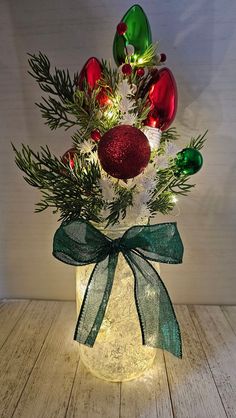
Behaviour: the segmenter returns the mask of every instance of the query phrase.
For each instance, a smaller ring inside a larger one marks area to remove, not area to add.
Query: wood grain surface
[[[0,418],[175,418],[236,418],[236,403],[235,399],[236,387],[236,307],[202,306],[176,306],[176,312],[181,325],[183,340],[183,360],[177,359],[169,353],[158,350],[153,367],[137,380],[120,383],[110,383],[96,378],[85,368],[79,358],[79,346],[73,339],[76,311],[74,302],[25,301],[6,301],[0,302]]]

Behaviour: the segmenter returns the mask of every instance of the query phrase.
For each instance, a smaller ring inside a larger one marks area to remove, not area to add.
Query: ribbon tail
[[[173,306],[167,291],[159,275],[151,264],[143,257],[131,250],[124,255],[133,273],[135,281],[135,300],[141,328],[143,341],[144,344],[151,347],[164,349],[170,352],[174,355],[180,358],[182,357],[182,346],[180,329],[174,310]]]
[[[74,340],[91,347],[94,345],[95,341],[103,320],[113,284],[115,271],[118,259],[118,254],[111,254],[102,261],[96,264],[90,277],[85,293],[75,331]]]

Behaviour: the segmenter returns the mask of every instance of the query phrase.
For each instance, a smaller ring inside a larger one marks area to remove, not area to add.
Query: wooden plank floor
[[[110,383],[97,379],[86,370],[79,359],[78,344],[72,339],[76,316],[74,302],[2,300],[0,304],[0,418],[7,418],[162,418],[236,418],[236,307],[204,306],[177,306],[176,311],[182,330],[184,347],[183,360],[179,360],[168,353],[158,350],[156,360],[151,370],[138,380],[122,383]]]

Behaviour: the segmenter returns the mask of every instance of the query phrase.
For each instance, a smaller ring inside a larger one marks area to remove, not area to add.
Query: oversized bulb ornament
[[[101,79],[102,75],[102,65],[99,60],[95,57],[92,57],[87,60],[79,75],[77,84],[79,89],[83,91],[84,89],[84,82],[86,81],[88,88],[90,92],[99,87],[97,82]],[[105,106],[110,104],[111,101],[106,93],[106,89],[102,87],[97,96],[97,100],[99,103],[101,107]]]
[[[125,50],[128,45],[132,45],[134,48],[134,52],[137,57],[143,55],[146,50],[152,42],[152,36],[149,22],[147,17],[141,6],[136,4],[129,9],[123,17],[120,24],[118,25],[116,34],[114,39],[113,48],[113,53],[114,59],[118,67],[125,62],[126,56]]]
[[[79,75],[78,80],[78,85],[79,89],[83,91],[84,89],[84,81],[86,81],[88,86],[91,91],[98,87],[97,83],[100,79],[102,74],[102,67],[100,62],[96,57],[92,57],[87,60],[87,61],[83,67]]]
[[[158,148],[160,141],[161,133],[169,128],[175,117],[177,109],[178,96],[176,83],[173,75],[171,71],[167,68],[162,68],[159,72],[159,77],[154,82],[151,86],[149,92],[149,99],[151,107],[150,111],[144,123],[146,127],[144,131],[150,142],[151,148]]]

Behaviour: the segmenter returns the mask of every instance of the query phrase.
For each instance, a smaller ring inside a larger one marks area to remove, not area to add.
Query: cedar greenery
[[[59,220],[65,222],[72,221],[82,218],[95,222],[104,222],[108,225],[114,224],[125,218],[127,208],[133,205],[133,199],[138,190],[135,183],[128,188],[123,180],[117,181],[110,178],[115,197],[111,201],[105,200],[100,183],[101,178],[109,178],[101,168],[97,157],[97,144],[89,139],[92,130],[97,129],[102,133],[119,124],[122,115],[119,106],[119,84],[121,76],[117,69],[112,69],[110,63],[102,60],[102,77],[98,84],[98,88],[91,92],[88,85],[84,84],[83,92],[78,87],[78,74],[70,75],[68,70],[64,71],[56,68],[52,71],[50,62],[46,55],[39,52],[38,56],[29,54],[30,75],[36,80],[40,87],[47,96],[42,98],[41,102],[37,104],[47,125],[53,130],[61,127],[65,129],[74,128],[71,138],[76,151],[73,170],[69,163],[63,163],[61,158],[52,154],[48,147],[41,147],[39,152],[33,151],[30,147],[25,145],[19,150],[13,145],[16,164],[25,174],[24,179],[32,186],[40,190],[42,199],[36,205],[36,212],[51,208],[54,213],[59,213]],[[175,159],[170,157],[168,167],[157,170],[156,181],[156,186],[147,204],[151,217],[158,212],[166,214],[172,210],[175,204],[173,200],[174,195],[185,195],[195,186],[189,182],[189,177],[182,175],[176,176]],[[135,100],[135,106],[131,111],[135,116],[134,126],[140,128],[149,111],[149,106],[147,98],[147,86],[150,81],[150,75],[140,81],[134,74],[131,78],[131,84],[137,86],[136,92],[131,94],[130,98]],[[152,154],[152,158],[165,153],[166,144],[179,138],[175,128],[170,128],[162,134],[160,148]],[[142,58],[145,66],[151,66],[156,60],[155,56],[156,46],[151,46]],[[100,108],[97,97],[103,88],[112,103],[112,108],[108,107]],[[187,146],[192,148],[201,149],[206,139],[206,133],[191,139]]]
[[[91,220],[95,222],[99,222],[99,218],[98,213],[102,206],[103,202],[102,196],[99,188],[97,184],[97,180],[100,175],[100,171],[98,165],[85,160],[83,155],[74,159],[75,165],[73,170],[54,155],[52,155],[48,147],[41,147],[41,152],[36,153],[27,146],[23,145],[20,153],[13,145],[16,156],[16,162],[19,168],[26,174],[25,179],[30,185],[39,189],[42,193],[42,199],[36,206],[36,212],[42,211],[48,208],[53,208],[53,213],[60,212],[60,220],[66,221],[79,219],[81,217],[87,220]]]
[[[72,81],[68,70],[66,71],[55,68],[54,74],[52,74],[50,62],[46,55],[39,52],[38,56],[34,54],[28,54],[30,58],[28,60],[31,70],[29,73],[38,83],[41,89],[50,95],[46,98],[42,98],[42,103],[35,103],[40,108],[43,118],[46,119],[46,123],[52,130],[61,127],[68,129],[76,124],[76,121],[70,118],[67,106],[69,102],[73,101],[73,97],[76,83],[77,76],[79,75],[75,74]],[[54,98],[55,95],[57,99]]]

